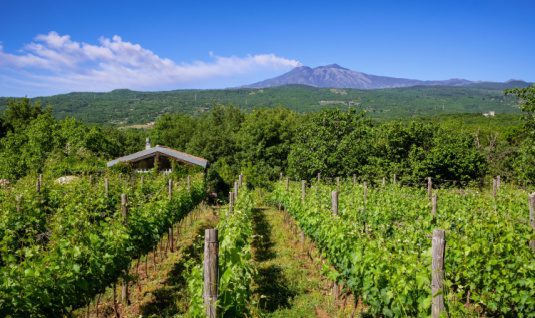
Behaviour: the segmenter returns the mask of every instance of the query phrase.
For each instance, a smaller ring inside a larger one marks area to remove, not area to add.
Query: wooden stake
[[[427,180],[427,187],[428,197],[431,198],[432,196],[432,181],[431,177],[428,177]]]
[[[122,286],[122,292],[121,297],[122,301],[125,305],[129,305],[130,304],[128,287],[128,271],[124,269],[123,273]],[[128,221],[128,198],[126,194],[121,194],[121,212],[123,220],[122,222],[126,225]]]
[[[170,178],[168,181],[168,196],[169,200],[171,200],[173,192],[173,182]]]
[[[331,195],[332,199],[332,214],[336,216],[338,215],[338,192],[336,191],[332,191]]]
[[[104,180],[104,188],[105,196],[108,197],[109,193],[109,179],[106,177]]]
[[[529,213],[530,213],[529,217],[531,226],[534,231],[535,229],[535,192],[530,195],[529,196]],[[533,251],[535,252],[535,240],[531,240],[529,244]]]
[[[21,206],[22,196],[20,195],[16,195],[16,212],[19,213],[21,212]]]
[[[232,214],[233,212],[234,198],[234,194],[233,192],[229,192],[229,214]]]
[[[190,192],[191,190],[191,178],[189,174],[187,177],[187,191]]]
[[[36,186],[36,192],[39,193],[41,192],[42,182],[42,174],[39,174],[37,179]]]
[[[499,174],[496,178],[497,180],[497,191],[501,190],[500,189],[501,183],[501,178]]]
[[[356,174],[353,174],[353,185],[356,185]]]
[[[204,261],[204,266],[203,270],[204,276],[204,283],[203,296],[206,313],[207,318],[217,318],[217,308],[216,304],[218,296],[218,234],[217,229],[206,229],[205,232]]]
[[[492,189],[493,193],[493,197],[496,197],[497,193],[497,182],[496,178],[493,178],[493,187]]]
[[[304,203],[306,194],[306,182],[307,181],[303,180],[301,182],[301,199],[302,203]]]
[[[235,181],[234,184],[234,202],[237,202],[238,195],[239,185],[237,181]]]
[[[318,172],[317,175],[317,182],[320,182],[321,180],[321,172]]]
[[[439,318],[441,313],[444,309],[443,283],[444,275],[444,265],[445,247],[446,243],[445,238],[445,230],[436,229],[433,231],[432,246],[432,282],[431,286],[432,298],[432,318]]]
[[[432,194],[431,202],[432,206],[431,211],[433,219],[437,218],[436,217],[437,209],[437,196],[435,193],[433,196]]]
[[[282,181],[283,177],[283,173],[281,172],[280,171],[279,177],[279,181]]]
[[[382,182],[382,186],[385,187],[386,185],[386,177],[383,177]]]

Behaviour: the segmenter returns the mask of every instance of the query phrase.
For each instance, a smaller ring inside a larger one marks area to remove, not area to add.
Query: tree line
[[[104,169],[106,160],[143,149],[143,138],[150,136],[154,144],[164,145],[205,158],[211,162],[208,179],[212,188],[224,191],[240,172],[248,175],[249,183],[255,186],[266,186],[282,173],[296,179],[313,179],[319,173],[325,177],[348,177],[355,175],[362,180],[375,180],[396,174],[399,181],[417,183],[430,176],[439,182],[465,185],[471,182],[479,182],[487,176],[497,175],[520,184],[530,184],[535,180],[535,125],[533,97],[535,86],[511,90],[505,92],[518,96],[524,115],[522,126],[494,131],[477,130],[473,131],[459,129],[454,121],[444,122],[425,119],[407,119],[381,122],[371,119],[362,111],[355,108],[343,109],[325,109],[317,112],[302,114],[283,107],[269,108],[258,108],[246,113],[233,106],[217,106],[199,115],[165,114],[158,118],[153,128],[145,130],[123,129],[108,126],[88,125],[71,118],[58,120],[53,117],[51,110],[27,99],[11,100],[0,118],[0,178],[13,180],[30,173],[43,172],[58,175],[98,172]]]

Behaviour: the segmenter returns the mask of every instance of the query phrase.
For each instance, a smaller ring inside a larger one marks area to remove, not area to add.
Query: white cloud
[[[17,54],[5,52],[0,44],[0,71],[5,78],[11,79],[15,82],[24,82],[36,87],[48,87],[53,90],[73,91],[77,90],[94,91],[103,91],[118,88],[145,89],[156,89],[175,85],[179,87],[203,80],[210,80],[270,70],[286,70],[301,65],[299,61],[285,58],[272,54],[259,54],[240,57],[234,56],[218,56],[210,52],[208,61],[196,61],[189,63],[177,63],[170,59],[161,57],[140,45],[129,42],[116,35],[111,38],[101,37],[97,45],[74,41],[67,35],[61,35],[55,32],[49,32],[38,36]]]

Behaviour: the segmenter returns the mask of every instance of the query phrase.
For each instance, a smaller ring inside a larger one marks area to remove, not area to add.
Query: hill
[[[218,104],[231,104],[246,110],[256,107],[267,107],[284,106],[299,112],[308,112],[331,107],[357,107],[367,111],[374,118],[394,118],[461,113],[481,113],[491,111],[498,113],[519,113],[514,97],[504,96],[502,90],[491,87],[474,86],[451,87],[447,86],[422,86],[372,90],[319,88],[300,85],[291,85],[261,89],[244,88],[219,90],[179,90],[156,92],[141,92],[122,89],[104,93],[79,92],[45,97],[32,98],[52,106],[55,114],[59,118],[70,116],[92,123],[106,123],[123,125],[150,122],[160,115],[166,113],[176,113],[199,114]],[[0,109],[4,109],[9,98],[0,98]]]

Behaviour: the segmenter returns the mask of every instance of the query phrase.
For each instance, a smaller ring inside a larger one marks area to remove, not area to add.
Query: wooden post
[[[501,183],[501,178],[499,174],[496,178],[497,180],[497,191],[501,190],[500,189]]]
[[[191,188],[191,178],[189,174],[187,177],[187,191],[190,192]]]
[[[386,185],[386,177],[383,177],[382,182],[382,186],[385,187]]]
[[[234,194],[233,192],[229,192],[229,214],[232,214],[233,212],[234,198]]]
[[[39,193],[41,192],[42,182],[42,174],[39,174],[36,182],[36,192]]]
[[[431,198],[432,196],[432,181],[431,177],[428,177],[427,180],[427,187],[428,197]]]
[[[243,183],[243,174],[240,174],[239,177],[239,181],[238,179],[239,183],[239,187],[242,187]]]
[[[286,177],[285,187],[287,192],[289,191],[289,177]]]
[[[439,318],[441,313],[444,309],[443,285],[444,273],[444,265],[445,247],[446,243],[445,238],[445,230],[436,229],[433,231],[432,246],[432,282],[431,286],[432,298],[432,318]]]
[[[432,206],[431,211],[433,219],[437,218],[436,217],[437,209],[437,196],[435,193],[431,198],[431,202]]]
[[[234,184],[234,202],[237,202],[238,194],[239,186],[237,181],[235,181]]]
[[[206,229],[205,232],[204,261],[204,266],[203,270],[204,276],[204,283],[203,296],[206,313],[207,318],[217,318],[217,308],[216,303],[218,296],[218,234],[217,229]]]
[[[173,188],[173,182],[170,178],[168,181],[168,198],[170,199],[172,198]]]
[[[496,178],[493,178],[493,187],[492,189],[493,197],[496,197],[497,193],[497,182]]]
[[[140,179],[140,182],[142,188],[144,185],[144,175],[142,175]]]
[[[279,180],[280,181],[282,181],[283,177],[283,173],[281,172],[280,171]]]
[[[108,197],[109,191],[109,179],[106,177],[104,180],[104,186],[105,196]]]
[[[121,297],[122,301],[125,305],[129,305],[130,304],[128,287],[128,271],[126,268],[123,272],[122,286],[122,290]],[[127,225],[128,217],[128,198],[126,194],[121,194],[121,212],[123,220],[122,219],[123,224]]]
[[[356,174],[353,174],[353,185],[356,185]]]
[[[16,212],[19,213],[21,212],[21,206],[22,196],[20,195],[16,195]]]
[[[529,195],[529,213],[530,213],[529,217],[531,226],[534,231],[535,229],[535,192]],[[535,240],[531,240],[530,243],[529,243],[533,251],[535,251]]]
[[[317,182],[320,182],[321,180],[321,172],[318,172],[317,175]]]
[[[306,193],[306,182],[307,181],[303,180],[301,182],[301,200],[304,204]]]
[[[332,211],[333,215],[337,216],[338,214],[338,192],[336,191],[332,191],[331,195],[332,199]]]

